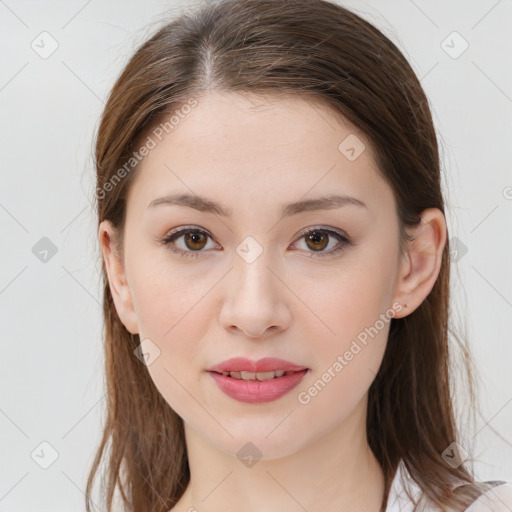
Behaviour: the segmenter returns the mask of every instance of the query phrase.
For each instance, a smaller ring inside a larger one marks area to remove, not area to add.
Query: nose
[[[271,268],[265,252],[254,261],[249,263],[240,258],[235,258],[234,267],[227,277],[224,284],[224,298],[220,315],[220,319],[222,326],[233,334],[239,334],[251,338],[261,338],[279,333],[287,328],[292,320],[289,305],[286,301],[292,295],[284,283],[285,279],[275,269]]]

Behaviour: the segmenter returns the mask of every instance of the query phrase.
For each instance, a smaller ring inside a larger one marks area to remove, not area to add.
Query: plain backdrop
[[[0,334],[2,346],[0,366],[0,512],[67,512],[84,510],[85,479],[100,437],[105,401],[101,328],[100,264],[92,199],[95,187],[91,145],[109,89],[136,47],[167,19],[192,6],[192,2],[114,0],[32,1],[0,0],[0,37],[2,64],[0,71],[1,147],[0,216]],[[414,68],[430,100],[442,150],[449,236],[454,247],[454,307],[466,328],[481,381],[480,395],[483,414],[467,441],[475,445],[475,472],[480,479],[512,479],[512,342],[512,228],[512,116],[512,1],[375,0],[342,2],[377,26],[401,48]]]

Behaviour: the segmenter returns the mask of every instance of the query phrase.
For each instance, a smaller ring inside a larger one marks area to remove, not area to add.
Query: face
[[[382,361],[392,316],[397,312],[396,287],[400,263],[398,218],[392,191],[377,171],[369,141],[332,110],[315,102],[296,97],[243,96],[232,93],[215,93],[199,98],[197,104],[145,157],[129,190],[124,237],[124,292],[114,294],[119,315],[127,328],[147,343],[149,373],[160,393],[190,428],[224,452],[234,454],[249,440],[269,459],[289,455],[356,419],[364,426],[368,390]],[[278,398],[244,401],[223,393],[208,369],[235,356],[255,361],[269,357],[282,359],[308,369],[296,386]],[[335,195],[353,198],[328,205],[312,202],[286,209],[289,204]],[[191,194],[199,209],[158,199],[177,194]],[[211,210],[197,200],[204,197],[218,208]],[[110,283],[120,277],[109,270]]]

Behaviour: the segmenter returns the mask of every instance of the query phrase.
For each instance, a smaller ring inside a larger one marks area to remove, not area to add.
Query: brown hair
[[[325,0],[230,0],[211,3],[168,22],[137,50],[111,90],[97,135],[96,150],[98,223],[108,219],[119,229],[117,243],[122,254],[126,194],[137,168],[132,157],[143,139],[159,123],[210,90],[299,95],[316,98],[344,116],[367,136],[374,150],[380,172],[393,190],[400,222],[401,242],[404,251],[407,245],[406,227],[418,225],[422,210],[433,207],[444,212],[438,144],[427,99],[417,77],[401,52],[384,34],[353,12]],[[450,247],[447,239],[438,280],[424,302],[408,316],[391,321],[388,343],[380,369],[368,392],[367,439],[385,474],[386,490],[382,506],[384,511],[390,484],[401,461],[427,498],[445,510],[462,510],[484,490],[464,465],[453,468],[440,456],[450,444],[459,440],[452,401],[453,385],[450,369],[454,367],[449,339],[450,298]],[[103,485],[106,510],[110,512],[117,487],[128,511],[161,512],[171,509],[184,492],[190,478],[182,420],[159,394],[145,366],[133,354],[140,340],[132,338],[116,314],[103,261],[105,361],[108,393],[107,414],[102,439],[87,481],[87,497],[110,442],[110,451]],[[453,335],[462,356],[471,404],[475,407],[474,374],[465,342]],[[90,512],[90,498],[85,499]]]

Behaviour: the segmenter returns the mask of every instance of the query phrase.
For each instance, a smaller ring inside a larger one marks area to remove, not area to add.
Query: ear
[[[446,244],[447,231],[445,217],[439,209],[431,208],[424,210],[421,215],[422,219],[419,225],[407,230],[408,237],[407,249],[401,260],[399,269],[398,280],[396,284],[395,300],[405,307],[396,314],[394,318],[400,318],[406,316],[417,308],[421,304],[431,291],[438,277],[441,267],[443,251]]]
[[[129,287],[122,257],[117,242],[117,231],[110,221],[105,220],[100,223],[98,234],[100,245],[108,277],[109,285],[117,313],[122,323],[130,333],[135,334],[139,333],[137,318],[134,310],[131,291]]]

